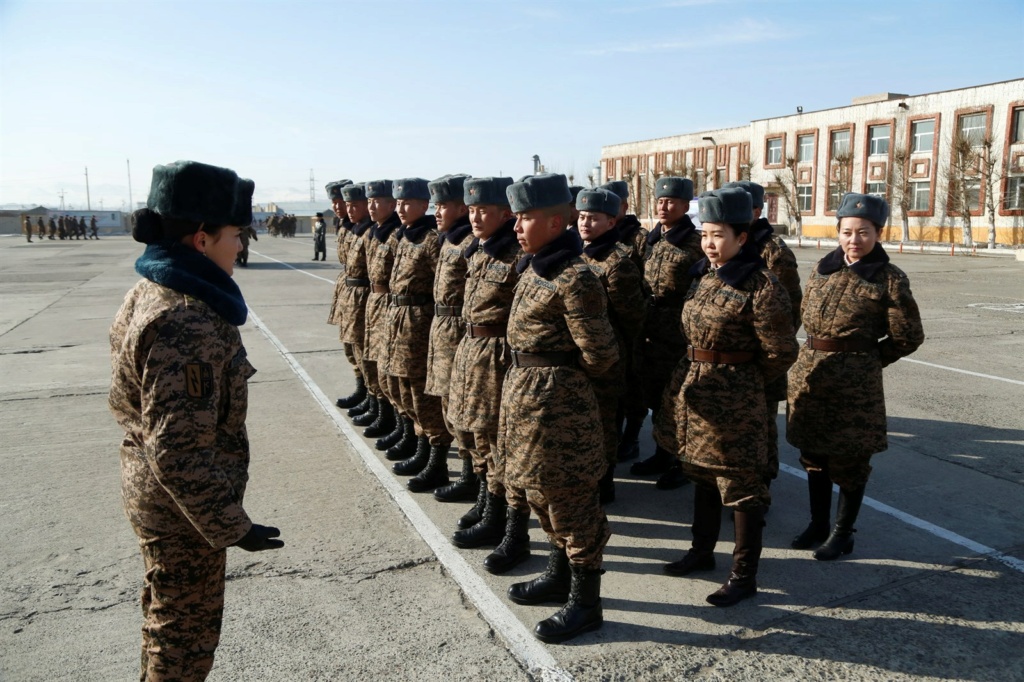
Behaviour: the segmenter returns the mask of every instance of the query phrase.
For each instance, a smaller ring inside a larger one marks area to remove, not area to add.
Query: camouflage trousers
[[[827,474],[830,480],[842,489],[849,490],[854,490],[865,487],[872,470],[870,463],[871,455],[859,455],[855,456],[845,455],[838,456],[822,453],[812,453],[801,450],[800,463],[807,472],[823,472]]]
[[[384,397],[380,384],[380,378],[378,372],[378,367],[376,362],[365,358],[364,355],[361,367],[363,373],[364,381],[370,394],[379,399]]]
[[[474,440],[471,433],[457,431],[448,418],[448,411],[449,401],[447,397],[441,397],[442,414],[447,430],[453,437],[456,445],[459,458],[463,460],[472,458],[471,450],[474,445]],[[474,465],[474,473],[482,474],[486,471],[477,471]],[[468,435],[468,442],[464,440]]]
[[[610,381],[602,379],[591,379],[597,400],[604,446],[603,450],[605,462],[610,465],[616,464],[618,457],[618,443],[619,439],[618,424],[619,402],[623,392],[623,385],[618,381]]]
[[[224,601],[226,549],[212,549],[195,531],[155,540],[139,540],[146,570],[141,599],[144,620],[143,629],[140,682],[184,681],[188,682],[205,680],[213,664],[215,650],[219,642]]]
[[[441,445],[446,447],[452,443],[453,438],[444,419],[442,412],[442,403],[439,397],[425,394],[426,376],[418,377],[396,377],[403,409],[407,415],[411,415],[415,425],[416,436],[427,436],[431,445]]]
[[[500,459],[496,459],[494,455],[497,451],[497,433],[477,433],[461,431],[454,431],[455,439],[461,449],[465,447],[473,461],[473,471],[478,475],[486,475],[487,490],[493,495],[505,498],[509,506],[521,512],[529,512],[530,508],[524,490],[513,487],[506,487],[504,461]]]
[[[767,459],[765,475],[768,479],[773,480],[778,477],[779,469],[779,450],[778,441],[779,437],[778,426],[778,408],[780,400],[767,400],[766,404],[767,410],[767,429],[766,433]]]
[[[697,465],[682,461],[683,473],[696,484],[718,491],[723,505],[742,512],[758,510],[769,506],[771,501],[770,494],[761,470],[728,467],[719,468]]]
[[[402,401],[401,382],[401,378],[383,373],[379,373],[379,382],[383,397],[395,408],[396,412],[404,418],[413,419],[413,413],[406,409]]]
[[[646,416],[648,409],[644,400],[643,379],[639,370],[642,362],[640,351],[640,341],[636,342],[632,350],[632,355],[625,367],[625,378],[622,395],[619,400],[619,411],[625,417],[641,418]]]
[[[565,550],[571,564],[593,570],[601,569],[604,549],[611,535],[606,515],[599,501],[599,490],[594,484],[584,489],[578,486],[537,489],[527,489],[526,496],[530,508],[537,517],[550,542]]]
[[[362,362],[362,350],[360,347],[357,354],[357,348],[355,343],[343,342],[343,348],[346,358],[353,367],[355,376],[359,377],[362,376],[361,366]]]

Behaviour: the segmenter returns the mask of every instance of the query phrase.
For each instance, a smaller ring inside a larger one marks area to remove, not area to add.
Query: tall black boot
[[[810,506],[811,520],[806,529],[791,541],[791,546],[796,549],[807,549],[824,541],[828,538],[830,529],[830,515],[832,495],[832,483],[827,472],[821,471],[808,471],[807,478]]]
[[[407,482],[407,487],[411,492],[426,492],[448,484],[449,480],[447,458],[449,445],[429,445],[429,457],[425,468],[418,474]]]
[[[856,532],[854,526],[859,513],[866,487],[862,486],[856,489],[850,490],[840,488],[840,492],[835,525],[827,539],[814,553],[814,558],[823,561],[835,560],[842,555],[846,555],[852,552],[854,545],[853,533]]]
[[[665,565],[663,570],[670,575],[685,576],[695,572],[713,571],[716,567],[714,552],[719,537],[721,522],[721,499],[718,491],[703,485],[696,485],[694,492],[694,508],[692,528],[693,542],[690,550],[682,559]]]
[[[488,492],[486,474],[480,474],[478,477],[478,493],[476,502],[472,508],[458,520],[457,525],[460,529],[468,529],[480,522],[482,518],[486,503]]]
[[[601,570],[588,570],[583,567],[572,565],[570,590],[567,603],[555,614],[537,624],[533,632],[536,638],[547,643],[557,643],[569,640],[582,633],[600,628],[603,623],[603,611],[600,596]]]
[[[682,468],[682,464],[676,459],[665,473],[661,475],[656,483],[656,488],[660,490],[674,490],[690,483],[690,481],[684,474]]]
[[[529,558],[531,553],[528,526],[530,515],[529,511],[521,512],[512,507],[507,507],[505,532],[503,538],[495,550],[484,559],[484,569],[493,574],[501,574],[505,573]]]
[[[620,462],[635,459],[639,456],[639,435],[646,417],[646,412],[644,415],[632,414],[626,414],[618,449],[618,461]]]
[[[336,400],[336,406],[341,409],[346,409],[354,407],[360,403],[365,399],[367,391],[362,375],[356,375],[356,390],[350,395],[345,397],[341,397]]]
[[[430,459],[431,451],[429,440],[426,436],[419,436],[416,440],[416,446],[415,453],[410,457],[406,459],[395,463],[392,468],[393,472],[399,475],[414,476],[423,471]]]
[[[548,565],[546,571],[530,581],[511,584],[507,593],[510,600],[518,604],[531,605],[553,602],[563,604],[568,600],[571,582],[571,574],[568,558],[565,550],[552,543],[549,554]]]
[[[364,430],[363,435],[368,438],[376,438],[388,433],[394,428],[396,419],[398,415],[391,403],[386,400],[378,400],[378,414],[376,419]]]
[[[600,480],[598,485],[599,489],[599,498],[600,504],[605,505],[612,503],[615,499],[615,485],[614,480],[615,464],[609,464],[604,476]]]
[[[630,469],[630,474],[641,476],[645,476],[665,473],[676,459],[672,453],[658,446],[657,446],[654,454],[650,457],[633,464]]]
[[[405,434],[409,422],[408,418],[400,416],[395,419],[395,427],[387,434],[377,439],[374,445],[375,449],[379,451],[386,451],[400,441]]]
[[[452,540],[453,544],[457,547],[465,549],[487,546],[495,546],[503,539],[507,504],[504,497],[493,494],[487,491],[485,505],[480,521],[471,527],[454,533]]]
[[[478,497],[480,483],[473,471],[472,458],[467,454],[466,458],[462,458],[462,469],[460,477],[454,483],[438,488],[434,491],[434,498],[441,502],[456,502],[473,500]]]
[[[372,395],[368,390],[366,395],[362,401],[356,405],[348,409],[347,414],[348,416],[353,418],[361,415],[370,409]]]
[[[381,404],[386,402],[383,398],[379,399],[371,394],[368,398],[369,404],[366,410],[356,416],[352,420],[353,424],[357,426],[368,426],[374,422],[377,418],[379,413]]]
[[[762,509],[744,512],[738,510],[734,512],[735,535],[735,544],[732,569],[728,581],[718,590],[706,598],[707,602],[715,606],[728,607],[757,594],[756,578],[762,549],[762,538],[764,523]]]
[[[415,454],[417,445],[417,437],[415,433],[415,425],[412,419],[403,416],[402,421],[402,432],[399,440],[390,446],[385,453],[385,457],[390,461],[399,461],[407,459],[411,457]]]

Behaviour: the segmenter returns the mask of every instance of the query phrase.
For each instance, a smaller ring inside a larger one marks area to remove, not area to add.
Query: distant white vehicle
[[[699,218],[698,200],[696,198],[691,200],[687,213],[697,230],[701,230],[703,228]]]

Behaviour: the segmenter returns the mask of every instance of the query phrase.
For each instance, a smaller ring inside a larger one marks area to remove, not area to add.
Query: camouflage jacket
[[[520,264],[523,271],[515,292],[508,328],[508,342],[517,352],[532,353],[567,352],[573,359],[553,367],[510,366],[502,391],[498,455],[505,460],[507,485],[529,489],[594,485],[606,468],[598,403],[589,377],[605,374],[619,359],[618,343],[607,314],[607,296],[593,270],[582,260],[579,237],[566,233]]]
[[[403,229],[396,249],[390,284],[391,301],[387,313],[387,351],[381,363],[381,371],[388,375],[415,378],[425,377],[427,370],[427,356],[431,324],[434,314],[433,288],[440,249],[437,236],[436,221],[433,215],[425,215],[414,224]],[[421,297],[422,302],[410,305],[399,297]]]
[[[766,219],[761,218],[751,228],[751,237],[760,250],[760,254],[768,269],[774,274],[788,294],[790,299],[794,329],[800,329],[800,317],[801,303],[803,294],[795,255],[780,237],[774,234],[774,229]],[[766,398],[774,402],[786,400],[787,380],[785,375],[766,385]]]
[[[644,257],[647,247],[647,239],[649,231],[643,227],[636,216],[632,214],[627,214],[615,226],[619,233],[619,242],[627,252],[628,256],[634,263],[641,274],[643,274],[644,266]]]
[[[907,276],[890,261],[880,244],[875,250],[853,266],[846,266],[841,248],[819,261],[808,281],[802,305],[802,320],[808,336],[825,339],[839,339],[878,342],[877,349],[861,352],[828,352],[801,347],[799,356],[790,374],[788,396],[787,440],[797,448],[813,453],[847,456],[867,456],[887,449],[887,428],[882,373],[882,368],[915,351],[925,340],[919,309],[912,294]]]
[[[400,232],[400,223],[397,213],[393,213],[382,223],[373,226],[366,242],[366,255],[368,276],[372,285],[390,286],[391,275]],[[371,290],[367,297],[365,324],[365,358],[370,361],[381,362],[386,351],[388,339],[388,328],[386,322],[389,293],[375,293]]]
[[[366,306],[369,290],[368,286],[353,286],[346,283],[347,278],[368,281],[368,273],[366,249],[371,237],[370,229],[371,223],[368,218],[350,228],[350,241],[345,250],[346,263],[339,281],[346,285],[339,291],[338,306],[339,310],[338,319],[340,340],[345,343],[364,343]]]
[[[345,287],[347,256],[348,249],[352,247],[357,238],[351,231],[352,224],[346,218],[343,222],[335,218],[339,227],[336,236],[336,242],[337,254],[341,268],[337,278],[328,317],[328,324],[339,325],[344,312],[343,301],[343,295]]]
[[[456,350],[465,332],[465,325],[461,311],[464,300],[466,283],[467,263],[464,252],[472,237],[471,229],[468,218],[464,218],[447,232],[439,234],[440,249],[433,291],[435,304],[453,308],[450,315],[435,315],[431,325],[428,354],[426,393],[447,398],[453,362]]]
[[[467,335],[462,338],[456,350],[450,377],[448,418],[457,430],[478,433],[496,433],[503,382],[510,362],[509,348],[505,336],[487,337],[471,337]],[[503,326],[507,324],[519,274],[515,267],[523,253],[514,231],[515,219],[510,219],[493,236],[484,242],[474,239],[466,248],[467,271],[463,310],[463,323],[485,326]]]
[[[109,407],[125,434],[121,447],[122,492],[125,511],[139,537],[159,539],[192,527],[215,549],[231,545],[247,533],[252,523],[241,505],[248,477],[249,445],[245,425],[247,406],[247,380],[256,372],[247,359],[238,328],[224,320],[204,302],[148,280],[141,280],[127,295],[110,330],[112,370]]]
[[[647,250],[644,267],[644,276],[652,297],[646,320],[644,335],[648,342],[644,355],[645,362],[664,361],[674,365],[685,348],[686,342],[679,324],[683,302],[692,281],[691,268],[703,258],[699,234],[686,215],[681,222],[666,232],[660,222],[647,237]]]

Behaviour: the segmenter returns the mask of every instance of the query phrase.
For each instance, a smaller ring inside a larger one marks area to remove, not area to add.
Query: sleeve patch
[[[186,375],[186,390],[189,397],[196,399],[201,399],[209,397],[213,392],[213,374],[211,365],[207,363],[189,363],[185,365]]]

